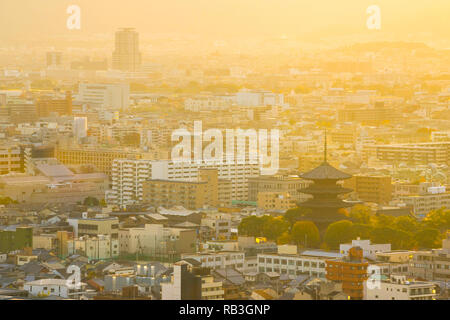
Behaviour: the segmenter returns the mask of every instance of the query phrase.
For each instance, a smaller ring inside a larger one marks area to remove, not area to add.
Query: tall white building
[[[127,108],[129,105],[129,93],[130,89],[128,84],[106,84],[84,83],[79,83],[79,95],[78,99],[80,102],[88,104],[96,108],[103,110],[117,110]]]
[[[78,139],[85,138],[87,135],[87,117],[76,117],[74,118],[73,127],[72,125],[74,137],[75,137]]]
[[[219,179],[231,180],[231,196],[232,200],[247,200],[248,196],[248,179],[251,177],[257,177],[260,173],[259,164],[240,164],[236,163],[228,164],[226,163],[218,164],[203,162],[199,164],[192,162],[176,162],[169,160],[134,160],[118,159],[113,161],[112,174],[112,193],[108,198],[111,203],[122,205],[130,204],[141,201],[143,193],[142,186],[142,182],[149,179],[197,181],[199,168],[218,168]]]
[[[114,70],[128,71],[135,72],[140,68],[141,62],[141,54],[139,51],[139,34],[132,28],[124,28],[116,32],[115,37],[115,49],[112,56],[112,65]]]

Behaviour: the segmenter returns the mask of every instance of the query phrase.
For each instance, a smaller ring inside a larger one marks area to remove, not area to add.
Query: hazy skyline
[[[352,36],[373,37],[385,36],[394,39],[421,40],[425,39],[437,43],[448,40],[450,33],[450,22],[448,18],[450,11],[450,2],[446,0],[433,0],[433,6],[429,7],[429,2],[418,0],[413,1],[401,0],[392,1],[386,0],[345,0],[338,3],[334,0],[322,0],[314,1],[292,0],[168,0],[163,2],[154,0],[130,0],[126,1],[110,0],[47,0],[43,1],[25,0],[3,0],[0,4],[0,39],[7,41],[19,39],[32,39],[36,36],[47,39],[57,36],[91,36],[95,34],[113,34],[116,29],[122,27],[135,27],[143,36],[168,33],[218,39],[256,37],[275,37],[284,35],[301,39],[339,38]],[[380,31],[367,30],[366,25],[367,16],[366,9],[371,4],[378,4],[381,9],[382,26]],[[72,4],[80,5],[81,11],[81,31],[71,31],[66,28],[67,7]]]

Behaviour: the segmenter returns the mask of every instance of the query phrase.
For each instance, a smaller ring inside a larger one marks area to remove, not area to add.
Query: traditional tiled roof
[[[308,180],[337,180],[348,179],[352,177],[351,175],[341,171],[333,167],[328,163],[324,161],[321,165],[310,171],[302,175],[301,174],[301,178]]]

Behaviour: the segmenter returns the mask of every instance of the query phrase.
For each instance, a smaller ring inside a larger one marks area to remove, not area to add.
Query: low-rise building
[[[284,247],[279,246],[279,249],[277,253],[263,253],[257,255],[257,260],[258,272],[262,273],[266,272],[275,272],[281,275],[286,275],[291,279],[295,279],[297,276],[306,274],[313,277],[322,278],[326,278],[326,261],[331,258],[335,258],[343,256],[340,253],[328,252],[317,250],[307,250],[297,253],[297,250],[293,251],[289,247],[287,252]]]
[[[124,228],[119,230],[119,245],[121,254],[139,254],[154,257],[159,257],[163,258],[174,259],[185,253],[192,253],[196,251],[196,243],[197,239],[195,230],[190,229],[166,227],[160,224],[145,224],[145,226],[141,228]]]
[[[344,244],[340,245],[340,253],[347,256],[349,254],[349,250],[353,247],[360,247],[363,251],[363,257],[373,260],[376,260],[378,252],[386,252],[391,251],[391,244],[371,244],[371,240],[362,240],[359,238],[355,240],[352,240],[352,243]]]
[[[403,275],[392,275],[389,277],[383,276],[377,277],[371,277],[364,286],[364,300],[434,300],[437,295],[436,292],[436,284],[426,281],[418,281],[410,279]]]
[[[70,298],[77,299],[86,286],[86,284],[81,282],[75,284],[70,282],[70,280],[58,279],[42,279],[40,280],[32,281],[24,283],[24,289],[32,296],[46,297],[47,296],[55,296],[65,298]]]

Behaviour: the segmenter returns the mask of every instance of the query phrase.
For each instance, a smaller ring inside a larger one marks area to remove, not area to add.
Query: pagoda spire
[[[324,138],[324,163],[328,162],[327,161],[327,130],[325,127]]]

